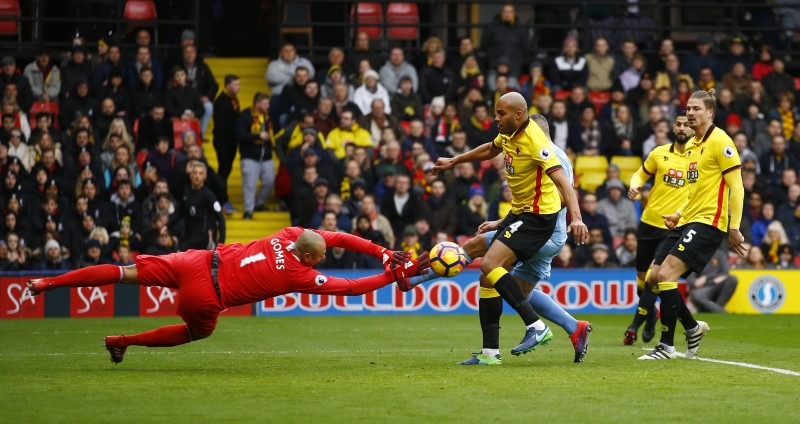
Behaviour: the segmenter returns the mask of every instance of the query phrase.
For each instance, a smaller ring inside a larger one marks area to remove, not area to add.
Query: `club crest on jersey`
[[[519,155],[521,151],[520,147],[517,147],[515,151],[517,155]]]
[[[321,275],[317,275],[315,278],[315,283],[317,286],[321,286],[327,282],[327,278],[325,276]]]
[[[542,148],[539,154],[541,159],[545,160],[549,160],[551,156],[551,154],[550,150],[546,148]]]
[[[732,147],[728,146],[726,146],[723,150],[724,157],[731,158],[734,156],[734,151]]]

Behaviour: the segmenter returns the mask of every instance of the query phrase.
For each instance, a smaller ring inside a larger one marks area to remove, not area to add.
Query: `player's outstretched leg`
[[[105,348],[109,351],[112,362],[119,363],[123,361],[127,347],[133,345],[151,347],[170,347],[179,345],[203,338],[207,337],[211,334],[193,334],[187,324],[178,324],[176,325],[165,326],[154,330],[132,335],[106,336],[104,339]]]
[[[124,275],[123,267],[111,265],[98,265],[72,271],[57,277],[47,277],[29,280],[26,284],[29,292],[32,296],[38,295],[39,293],[59,287],[93,287],[114,284],[122,282]]]
[[[565,330],[569,336],[574,348],[575,353],[574,362],[576,363],[583,362],[585,356],[588,351],[588,344],[589,334],[592,330],[591,324],[587,321],[578,321],[567,312],[559,305],[550,296],[539,290],[533,289],[528,298],[533,308],[544,318],[556,324]]]

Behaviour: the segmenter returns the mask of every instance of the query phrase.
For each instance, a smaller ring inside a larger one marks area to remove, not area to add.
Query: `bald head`
[[[317,255],[324,252],[326,248],[326,244],[325,241],[321,235],[311,230],[306,230],[296,239],[295,246],[296,250],[301,257],[308,253],[308,254]]]
[[[528,118],[527,103],[522,95],[516,92],[510,92],[500,97],[495,107],[495,121],[498,127],[499,132],[504,135],[513,135]]]
[[[534,114],[529,116],[541,129],[549,140],[550,137],[549,128],[549,124],[547,120],[543,115],[539,114]]]

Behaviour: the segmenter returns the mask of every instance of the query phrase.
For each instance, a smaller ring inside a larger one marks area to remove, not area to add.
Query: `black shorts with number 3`
[[[701,273],[726,237],[726,233],[709,225],[701,223],[691,223],[672,230],[654,258],[654,264],[661,265],[668,254],[674,255],[690,267],[684,277],[693,271],[697,273]]]
[[[525,261],[537,253],[547,242],[552,237],[557,221],[558,214],[543,214],[523,213],[519,215],[509,213],[498,227],[492,243],[501,242],[512,250],[515,254],[518,261]]]

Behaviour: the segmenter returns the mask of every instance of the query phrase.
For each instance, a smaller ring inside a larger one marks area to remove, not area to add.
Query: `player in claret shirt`
[[[375,290],[395,281],[405,281],[408,277],[427,273],[429,262],[427,253],[414,260],[405,252],[393,252],[353,235],[292,227],[284,229],[273,235],[245,244],[238,243],[219,245],[215,251],[193,250],[161,256],[138,255],[135,265],[125,266],[101,265],[79,269],[57,277],[35,279],[27,282],[28,291],[33,295],[58,287],[94,287],[118,283],[168,287],[179,291],[177,310],[185,324],[167,326],[139,334],[105,337],[105,347],[109,351],[113,362],[120,363],[128,346],[170,347],[205,338],[213,334],[219,313],[227,308],[251,303],[293,292],[335,295],[360,295]],[[382,274],[356,279],[350,279],[326,276],[312,268],[324,259],[327,245],[372,255],[382,260],[385,269]]]

